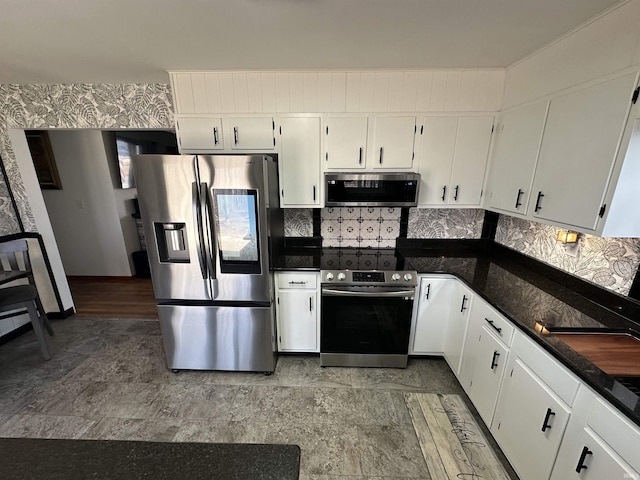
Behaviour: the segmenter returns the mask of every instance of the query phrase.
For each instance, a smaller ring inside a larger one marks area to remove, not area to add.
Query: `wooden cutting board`
[[[640,341],[631,335],[625,334],[603,334],[583,333],[569,334],[553,334],[575,351],[589,360],[599,368],[609,375],[614,376],[640,376]]]

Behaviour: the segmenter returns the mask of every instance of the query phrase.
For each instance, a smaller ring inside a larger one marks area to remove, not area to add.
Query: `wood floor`
[[[151,279],[130,277],[68,277],[69,284],[74,302],[77,314],[98,317],[153,318],[157,318],[157,311],[152,286]]]

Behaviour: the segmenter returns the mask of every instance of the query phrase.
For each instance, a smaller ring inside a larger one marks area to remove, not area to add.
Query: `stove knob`
[[[412,275],[408,273],[407,272],[404,276],[404,280],[408,282],[412,280]]]
[[[399,275],[401,274],[396,273],[392,274],[392,277],[391,277],[393,281],[397,281],[400,280],[401,276]]]
[[[326,280],[330,281],[333,280],[334,276],[333,273],[329,272],[326,275]]]
[[[339,273],[337,279],[340,281],[344,280],[346,277],[347,276],[343,273]]]

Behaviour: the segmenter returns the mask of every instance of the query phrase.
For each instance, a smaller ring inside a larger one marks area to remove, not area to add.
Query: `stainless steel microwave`
[[[325,173],[325,206],[382,206],[409,207],[417,205],[420,178],[420,174],[404,172],[394,173]]]

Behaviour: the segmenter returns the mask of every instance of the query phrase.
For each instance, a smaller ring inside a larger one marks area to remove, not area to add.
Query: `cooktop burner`
[[[321,270],[380,270],[389,271],[402,270],[401,261],[395,254],[395,249],[360,250],[356,249],[335,249],[335,251],[324,251],[321,260]]]

